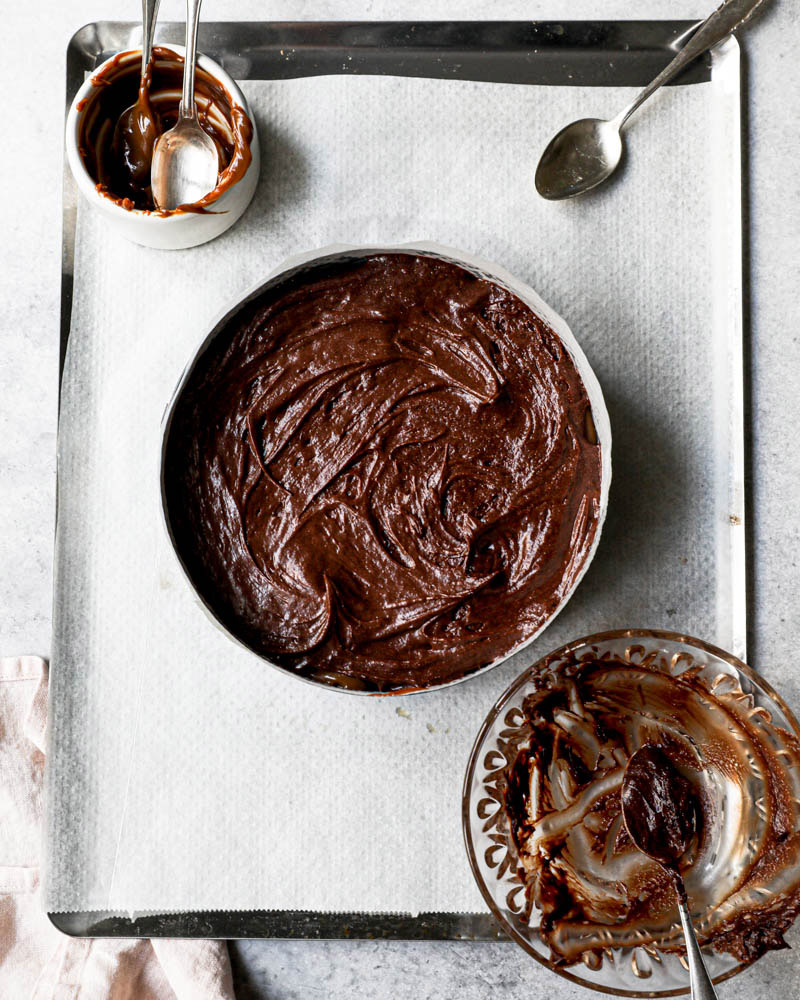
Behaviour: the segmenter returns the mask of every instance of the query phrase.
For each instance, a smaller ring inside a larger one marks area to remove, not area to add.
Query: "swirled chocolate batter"
[[[421,255],[390,254],[316,268],[257,297],[220,330],[195,367],[176,405],[165,457],[165,487],[169,519],[179,554],[201,595],[222,622],[248,645],[289,670],[333,684],[384,691],[425,687],[462,676],[512,650],[542,626],[570,591],[592,547],[600,512],[601,458],[585,388],[571,357],[556,334],[515,295],[451,262]]]
[[[677,676],[657,665],[590,659],[560,663],[542,672],[523,707],[526,719],[519,754],[507,773],[506,811],[530,900],[541,912],[540,934],[555,960],[566,965],[581,961],[596,968],[605,948],[651,946],[663,951],[680,951],[683,945],[672,875],[662,864],[681,873],[699,940],[748,962],[770,949],[786,947],[782,936],[800,910],[800,740],[774,725],[730,677],[710,685],[696,666]],[[659,864],[636,849],[622,821],[620,791],[626,764],[637,749],[648,744],[692,748],[692,753],[664,760],[655,745],[634,776],[632,789],[641,813],[635,835],[661,857]]]
[[[156,137],[176,123],[183,75],[183,57],[165,47],[155,47],[146,77],[140,80],[141,52],[122,52],[92,79],[96,88],[81,108],[78,143],[83,162],[99,191],[124,208],[155,211],[150,185],[150,165]],[[173,212],[206,212],[225,190],[237,182],[244,174],[251,161],[252,125],[244,110],[234,100],[222,84],[197,65],[195,80],[195,95],[199,123],[215,142],[219,158],[219,179],[216,187],[197,203],[181,206]],[[135,112],[123,114],[134,107]]]

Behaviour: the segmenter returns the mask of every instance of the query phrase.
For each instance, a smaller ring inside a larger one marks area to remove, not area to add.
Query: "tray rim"
[[[218,910],[210,911],[169,911],[136,915],[110,911],[46,912],[48,919],[61,932],[72,937],[172,937],[203,938],[457,940],[508,940],[490,913],[423,912],[419,914],[269,910]],[[359,31],[390,26],[432,31],[447,25],[485,30],[501,25],[507,29],[590,28],[651,29],[673,35],[656,48],[667,57],[675,42],[698,22],[684,19],[633,19],[621,19],[521,21],[517,19],[440,21],[377,20],[347,21],[245,21],[205,22],[205,31],[245,29],[249,26],[288,31]],[[728,72],[738,105],[732,146],[737,152],[730,186],[741,194],[733,222],[733,254],[738,262],[727,321],[734,324],[732,336],[741,347],[733,361],[733,374],[741,388],[731,425],[737,445],[734,458],[744,489],[746,460],[744,424],[743,203],[741,134],[743,111],[739,42],[733,34],[711,54],[711,77],[717,62]],[[59,423],[62,376],[71,323],[78,191],[63,155],[62,204],[62,259],[58,391]],[[135,29],[137,22],[106,19],[85,23],[73,33],[66,46],[65,115],[89,65],[80,66],[81,58],[96,60],[103,50],[86,48],[86,37],[104,28]],[[745,539],[745,496],[740,496],[736,508],[740,513],[738,541],[730,546],[733,560],[740,566],[744,586],[733,594],[735,630],[731,653],[746,661],[747,614],[750,586]],[[160,24],[156,39],[173,32],[178,42],[184,28],[179,21]],[[54,566],[53,607],[57,607],[57,572]],[[58,473],[56,477],[56,533],[58,528]],[[353,38],[341,42],[339,48],[353,48]]]

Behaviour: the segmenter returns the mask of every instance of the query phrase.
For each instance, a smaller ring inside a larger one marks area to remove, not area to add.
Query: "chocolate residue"
[[[172,127],[177,120],[183,73],[183,57],[165,47],[155,47],[145,80],[140,80],[141,54],[134,51],[121,52],[91,80],[97,88],[81,105],[78,144],[83,163],[101,193],[124,208],[156,212],[150,186],[150,164],[156,136]],[[235,102],[224,86],[198,65],[195,77],[195,96],[199,123],[216,144],[219,158],[219,180],[214,190],[196,203],[180,206],[171,212],[159,211],[157,215],[169,215],[178,212],[206,212],[224,191],[241,179],[251,161],[252,125],[244,110]],[[121,114],[134,105],[138,105],[143,126],[130,121],[117,128]]]
[[[539,628],[566,596],[588,558],[600,513],[601,447],[586,437],[588,395],[570,356],[555,333],[511,292],[452,263],[421,255],[391,254],[319,267],[257,297],[220,330],[188,379],[176,406],[164,463],[168,515],[179,554],[204,599],[224,624],[246,644],[291,671],[333,683],[384,691],[421,688],[463,676],[513,649]]]
[[[540,934],[558,963],[596,963],[604,948],[652,946],[663,951],[681,951],[683,944],[671,872],[646,857],[633,844],[622,821],[620,790],[627,761],[638,748],[647,744],[690,746],[699,759],[672,759],[670,777],[655,748],[635,785],[642,811],[636,831],[668,864],[681,870],[699,941],[747,962],[784,945],[782,936],[800,909],[800,740],[774,724],[729,678],[709,685],[695,666],[676,677],[651,665],[588,658],[560,664],[542,672],[523,706],[530,734],[507,773],[506,810],[526,887],[541,914]]]
[[[633,755],[626,768],[621,794],[625,824],[630,835],[640,850],[665,866],[678,871],[680,863],[686,853],[695,834],[701,814],[697,795],[691,782],[687,780],[664,749],[654,744],[646,744]]]
[[[110,168],[113,173],[112,187],[118,196],[125,196],[135,200],[142,200],[149,197],[150,169],[155,142],[163,130],[159,115],[154,111],[150,98],[153,62],[151,58],[141,79],[136,103],[122,113],[117,122],[110,152]]]
[[[693,785],[681,772],[666,750],[654,744],[647,744],[633,754],[625,769],[621,793],[623,820],[628,833],[637,847],[647,855],[657,861],[672,874],[679,901],[687,904],[687,897],[680,867],[702,820],[702,812],[698,796]]]

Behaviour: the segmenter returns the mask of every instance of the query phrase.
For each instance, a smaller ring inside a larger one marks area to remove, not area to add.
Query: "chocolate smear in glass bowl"
[[[620,792],[627,762],[637,749],[649,743],[671,748],[688,745],[692,752],[679,760],[671,781],[664,779],[662,751],[653,749],[648,787],[643,787],[642,801],[671,820],[654,836],[657,820],[644,809],[641,817],[642,833],[670,865],[680,868],[699,942],[749,962],[769,950],[786,947],[783,935],[800,911],[800,742],[795,735],[777,726],[741,692],[726,682],[711,686],[696,665],[675,676],[648,664],[587,656],[547,668],[534,678],[535,690],[523,701],[525,735],[506,773],[505,804],[520,872],[533,904],[541,911],[540,935],[557,963],[597,962],[605,949],[644,946],[667,952],[684,948],[672,874],[636,849],[623,823]]]

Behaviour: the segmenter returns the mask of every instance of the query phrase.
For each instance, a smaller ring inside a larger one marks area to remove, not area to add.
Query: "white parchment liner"
[[[48,760],[44,903],[49,911],[299,910],[353,912],[486,912],[467,865],[460,829],[461,784],[470,747],[488,707],[526,663],[577,635],[630,623],[683,628],[738,653],[740,575],[730,553],[742,526],[740,457],[741,343],[737,308],[739,189],[736,169],[739,106],[734,45],[712,83],[664,88],[637,122],[620,180],[579,202],[547,204],[532,191],[535,153],[563,123],[586,114],[609,114],[633,96],[629,88],[546,87],[355,75],[242,83],[262,139],[262,176],[254,201],[239,223],[212,244],[170,254],[135,246],[110,231],[98,214],[78,207],[72,314],[59,417],[58,518]],[[211,627],[180,572],[161,521],[158,481],[164,410],[180,373],[225,301],[237,300],[300,247],[414,245],[433,235],[444,245],[478,251],[531,283],[569,319],[598,374],[614,427],[614,478],[602,542],[582,585],[541,638],[494,670],[422,698],[346,698],[322,684],[299,684]]]

